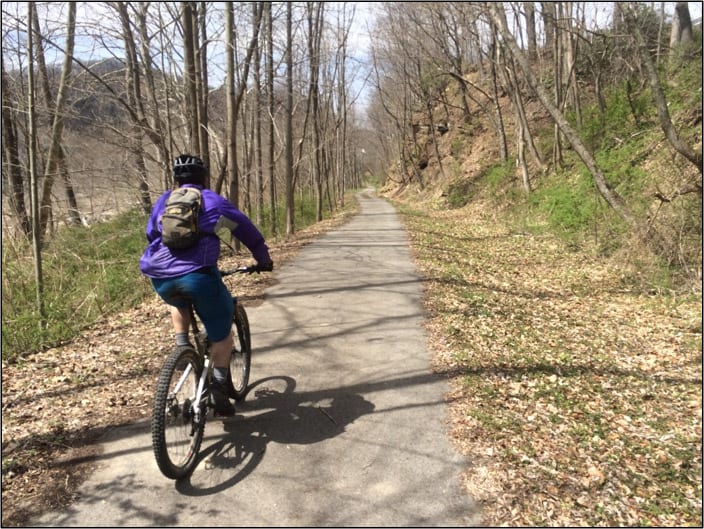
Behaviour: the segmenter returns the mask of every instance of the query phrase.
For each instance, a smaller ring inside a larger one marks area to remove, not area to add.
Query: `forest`
[[[132,2],[76,3],[8,2],[3,7],[3,285],[3,322],[42,339],[22,339],[12,346],[3,330],[3,354],[62,336],[47,330],[62,319],[46,307],[70,314],[80,302],[90,318],[116,308],[117,286],[91,304],[82,293],[72,303],[58,303],[68,285],[51,271],[70,266],[55,254],[60,238],[118,216],[130,226],[140,223],[138,212],[149,212],[153,199],[170,186],[171,160],[181,152],[200,153],[211,169],[211,188],[229,198],[273,236],[294,234],[298,214],[317,222],[344,205],[346,190],[360,187],[364,179],[398,190],[415,187],[466,204],[467,190],[494,168],[510,166],[525,196],[538,196],[542,183],[578,163],[590,175],[579,193],[595,191],[608,219],[604,230],[636,237],[669,267],[674,266],[695,282],[701,273],[701,93],[675,90],[701,77],[700,25],[693,25],[687,3],[581,2],[547,3],[406,3]],[[672,153],[671,171],[647,183],[636,165],[665,143]],[[480,137],[492,146],[477,166],[469,168],[463,152]],[[633,148],[630,166],[599,160],[613,151],[614,142]],[[102,269],[99,283],[120,283],[109,269],[113,258],[96,257]],[[449,144],[450,154],[441,153],[441,143]]]
[[[459,377],[453,392],[453,437],[497,481],[467,482],[468,492],[486,504],[489,523],[517,525],[701,525],[702,66],[701,3],[684,2],[2,2],[2,324],[3,402],[24,391],[25,375],[52,363],[82,333],[96,333],[115,315],[131,324],[123,312],[140,306],[153,292],[136,267],[145,244],[143,224],[155,198],[172,186],[171,161],[180,153],[200,154],[210,168],[210,186],[249,215],[272,243],[292,241],[304,229],[351,212],[355,191],[370,185],[400,209],[425,282],[431,341],[437,346],[440,373]],[[3,498],[35,498],[34,471],[62,489],[63,476],[48,478],[49,453],[82,436],[54,419],[18,420],[3,405]],[[5,426],[37,429],[39,433],[6,445]],[[62,373],[44,381],[59,386],[72,379]]]

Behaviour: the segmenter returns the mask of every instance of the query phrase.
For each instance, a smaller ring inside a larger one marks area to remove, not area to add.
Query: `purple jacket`
[[[154,206],[146,227],[146,234],[149,244],[140,260],[140,271],[148,277],[161,279],[175,277],[209,266],[217,266],[220,250],[220,239],[213,233],[216,223],[226,219],[231,221],[230,226],[237,226],[232,229],[232,234],[249,249],[257,263],[265,264],[271,261],[268,249],[263,236],[250,219],[224,198],[211,190],[201,188],[202,192],[203,209],[199,217],[199,227],[203,235],[195,246],[181,250],[173,250],[163,245],[161,237],[160,219],[171,191],[165,193],[159,198]],[[185,187],[201,187],[186,183]]]

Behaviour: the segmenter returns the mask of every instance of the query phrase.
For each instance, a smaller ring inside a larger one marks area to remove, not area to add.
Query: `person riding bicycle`
[[[214,380],[212,390],[216,414],[228,416],[235,413],[234,405],[229,400],[226,387],[231,350],[233,346],[232,322],[233,316],[233,306],[232,297],[218,270],[217,263],[220,252],[220,240],[215,233],[223,226],[248,248],[257,264],[253,271],[273,271],[273,263],[263,235],[248,217],[222,196],[207,188],[208,168],[200,158],[189,154],[182,154],[174,161],[173,176],[176,188],[197,188],[201,193],[201,207],[197,217],[199,237],[193,246],[181,249],[175,249],[164,244],[162,233],[162,219],[171,191],[165,192],[154,205],[146,226],[146,236],[149,244],[140,259],[140,271],[151,280],[154,290],[171,307],[171,316],[177,346],[192,346],[189,340],[190,319],[189,304],[193,305],[195,312],[201,319],[211,341],[210,353],[214,367]]]

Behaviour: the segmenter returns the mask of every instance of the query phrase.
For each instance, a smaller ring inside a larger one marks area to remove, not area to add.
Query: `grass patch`
[[[2,355],[4,359],[34,351],[70,338],[81,329],[109,313],[132,306],[142,301],[151,288],[138,269],[138,260],[145,246],[144,228],[147,216],[137,211],[131,211],[118,216],[113,220],[88,227],[68,227],[57,230],[46,243],[42,253],[43,293],[46,316],[45,326],[40,324],[40,317],[36,308],[36,286],[33,261],[29,248],[19,245],[3,245],[2,338]]]

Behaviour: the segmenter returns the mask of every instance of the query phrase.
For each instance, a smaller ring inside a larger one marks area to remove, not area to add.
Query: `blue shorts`
[[[155,291],[167,304],[178,307],[186,307],[192,303],[196,313],[203,323],[211,341],[217,342],[226,338],[231,330],[234,311],[233,298],[223,281],[217,268],[213,267],[173,278],[161,279],[152,279],[152,284]]]

